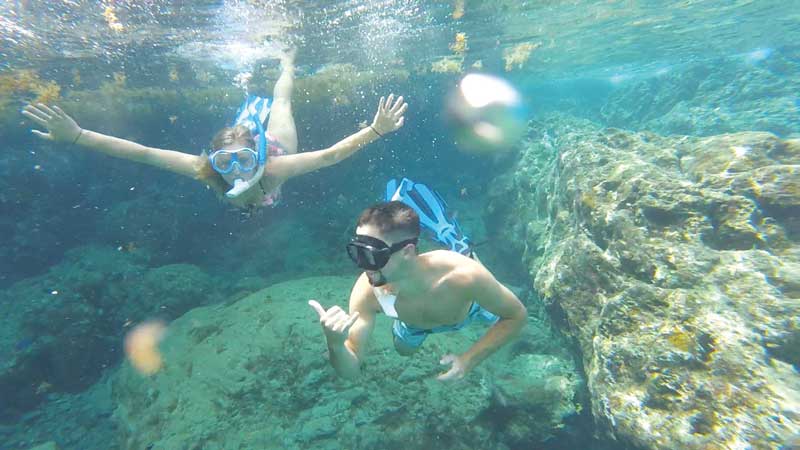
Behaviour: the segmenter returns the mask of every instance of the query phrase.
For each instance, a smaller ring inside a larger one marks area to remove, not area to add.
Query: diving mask
[[[350,259],[360,268],[371,271],[376,271],[381,269],[386,265],[392,254],[402,249],[409,244],[417,244],[419,238],[412,238],[401,241],[390,246],[382,240],[372,237],[364,235],[356,235],[346,247]]]
[[[221,149],[213,152],[209,155],[209,160],[214,170],[221,174],[226,174],[231,173],[236,166],[242,172],[249,172],[255,169],[258,164],[258,154],[253,149],[245,147],[237,150],[225,150]]]

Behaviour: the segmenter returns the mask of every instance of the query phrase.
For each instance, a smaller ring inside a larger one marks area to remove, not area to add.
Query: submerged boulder
[[[600,128],[589,122],[555,114],[531,130],[532,137],[513,170],[505,176],[489,208],[489,221],[503,223],[507,241],[519,238],[538,292],[561,328],[578,342],[590,392],[593,416],[611,435],[638,447],[652,449],[697,448],[777,448],[800,429],[800,358],[797,350],[800,337],[800,240],[796,189],[799,183],[797,141],[783,141],[768,133],[741,133],[704,138],[670,137]]]
[[[125,364],[112,378],[115,413],[121,432],[121,448],[359,448],[504,448],[531,448],[558,433],[565,419],[578,414],[581,380],[569,355],[553,351],[553,337],[542,327],[530,326],[518,341],[480,366],[464,380],[455,384],[438,382],[435,378],[442,369],[438,362],[443,353],[463,351],[485,331],[485,326],[474,325],[455,333],[430,336],[419,353],[407,359],[396,354],[391,343],[391,322],[383,316],[378,317],[361,379],[354,383],[338,379],[327,361],[323,334],[314,311],[306,303],[312,297],[327,306],[345,303],[353,279],[346,277],[318,277],[291,281],[271,286],[234,303],[197,308],[171,323],[161,347],[165,367],[159,372],[146,378]]]
[[[152,268],[147,266],[147,256],[139,251],[100,246],[87,246],[70,250],[63,261],[40,276],[20,281],[0,294],[0,413],[0,423],[14,423],[54,394],[80,392],[95,383],[107,369],[120,362],[122,337],[130,324],[148,317],[175,318],[191,307],[221,300],[217,288],[206,273],[198,267],[186,264],[177,264]]]

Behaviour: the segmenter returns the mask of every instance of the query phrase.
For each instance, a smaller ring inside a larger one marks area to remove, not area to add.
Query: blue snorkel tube
[[[225,195],[229,198],[235,198],[243,193],[259,182],[263,175],[267,159],[267,145],[266,134],[263,126],[263,122],[269,114],[269,99],[250,95],[245,101],[237,113],[237,118],[234,125],[243,124],[252,130],[257,129],[259,138],[257,146],[258,154],[258,168],[254,176],[247,181],[236,179],[233,186]],[[255,123],[255,127],[251,126]]]

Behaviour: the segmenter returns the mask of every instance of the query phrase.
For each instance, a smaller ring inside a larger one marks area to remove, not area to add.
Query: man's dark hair
[[[418,215],[412,208],[400,201],[391,201],[376,204],[365,209],[361,214],[356,225],[359,226],[368,224],[374,226],[383,234],[401,235],[404,238],[409,238],[418,237],[420,233],[420,223]]]

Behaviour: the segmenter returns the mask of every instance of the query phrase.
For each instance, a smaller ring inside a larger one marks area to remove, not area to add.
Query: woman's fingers
[[[23,110],[28,111],[34,113],[39,113],[43,114],[43,113],[39,111],[37,107],[34,105],[29,103],[23,107]]]
[[[44,139],[51,140],[52,140],[52,135],[49,133],[45,133],[38,130],[32,129],[31,132],[36,135]]]
[[[26,111],[43,119],[43,120],[47,120],[48,116],[46,113],[30,103],[23,108],[23,111]]]
[[[38,124],[42,126],[47,126],[47,119],[45,119],[31,112],[27,109],[23,109],[22,114]]]
[[[56,105],[54,105],[53,108],[58,114],[59,116],[64,117],[68,117],[68,115]]]
[[[393,98],[394,100],[394,95],[392,92],[387,98],[385,105],[386,109],[391,109]]]
[[[384,104],[385,98],[382,96],[379,101],[378,109],[380,113],[384,108]]]
[[[394,114],[396,117],[401,116],[404,114],[408,107],[408,105],[407,103],[403,103],[403,104]]]
[[[399,96],[396,101],[394,105],[391,108],[391,112],[393,113],[397,112],[403,103],[403,97],[401,96]]]
[[[52,116],[57,116],[58,114],[52,109],[46,105],[42,103],[39,103],[38,105],[40,109],[44,111],[47,115]]]

